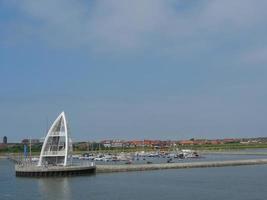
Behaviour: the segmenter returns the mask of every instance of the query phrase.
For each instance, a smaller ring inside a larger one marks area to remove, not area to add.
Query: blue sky
[[[267,136],[267,104],[267,43],[266,0],[236,0],[198,0],[112,0],[92,1],[78,0],[47,0],[43,1],[27,0],[0,0],[0,137],[7,135],[10,141],[19,141],[25,137],[39,138],[44,136],[47,125],[51,123],[63,109],[66,112],[74,140],[127,139],[172,139],[242,137]]]

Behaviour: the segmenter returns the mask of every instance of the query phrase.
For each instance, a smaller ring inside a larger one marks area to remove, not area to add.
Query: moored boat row
[[[88,160],[100,162],[117,162],[126,161],[126,165],[127,164],[133,163],[133,161],[146,160],[150,159],[148,160],[151,162],[157,158],[163,159],[167,159],[166,163],[171,161],[169,160],[176,159],[185,159],[200,158],[200,156],[196,151],[190,150],[178,150],[174,152],[162,152],[158,151],[152,152],[144,152],[144,151],[132,153],[127,153],[123,152],[119,153],[84,153],[81,155],[74,155],[73,158],[75,159],[84,160]]]

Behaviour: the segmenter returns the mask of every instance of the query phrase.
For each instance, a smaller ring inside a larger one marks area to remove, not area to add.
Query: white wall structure
[[[60,166],[64,166],[68,165],[68,162],[71,157],[72,149],[72,143],[70,138],[69,135],[68,127],[66,117],[64,112],[62,112],[53,123],[48,132],[46,137],[45,138],[42,148],[39,161],[38,166],[53,165]]]

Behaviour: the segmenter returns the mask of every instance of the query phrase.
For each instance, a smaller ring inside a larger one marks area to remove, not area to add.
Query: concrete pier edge
[[[220,167],[234,166],[253,165],[260,165],[267,164],[267,159],[251,159],[247,160],[237,160],[217,161],[193,162],[183,163],[171,163],[151,164],[146,164],[126,165],[97,165],[96,168],[96,173],[103,173],[120,172],[141,171],[155,170],[174,169],[196,168]]]
[[[35,165],[29,166],[25,166],[18,164],[20,165],[15,165],[15,170],[16,176],[31,177],[49,177],[54,176],[52,177],[61,176],[74,176],[83,175],[94,174],[96,170],[96,167],[94,166],[69,166],[63,167],[65,166],[57,167],[47,167],[49,168],[34,166]]]

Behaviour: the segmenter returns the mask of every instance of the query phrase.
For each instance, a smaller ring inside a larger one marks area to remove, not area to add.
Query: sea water
[[[120,200],[132,200],[136,199],[141,200],[146,200],[150,199],[157,200],[162,199],[191,200],[267,200],[267,165],[244,166],[234,167],[208,168],[163,170],[139,172],[132,172],[101,174],[79,177],[49,178],[29,178],[15,177],[14,164],[8,160],[0,159],[0,200],[8,199],[13,200],[59,199],[63,199],[67,200],[71,199]]]

